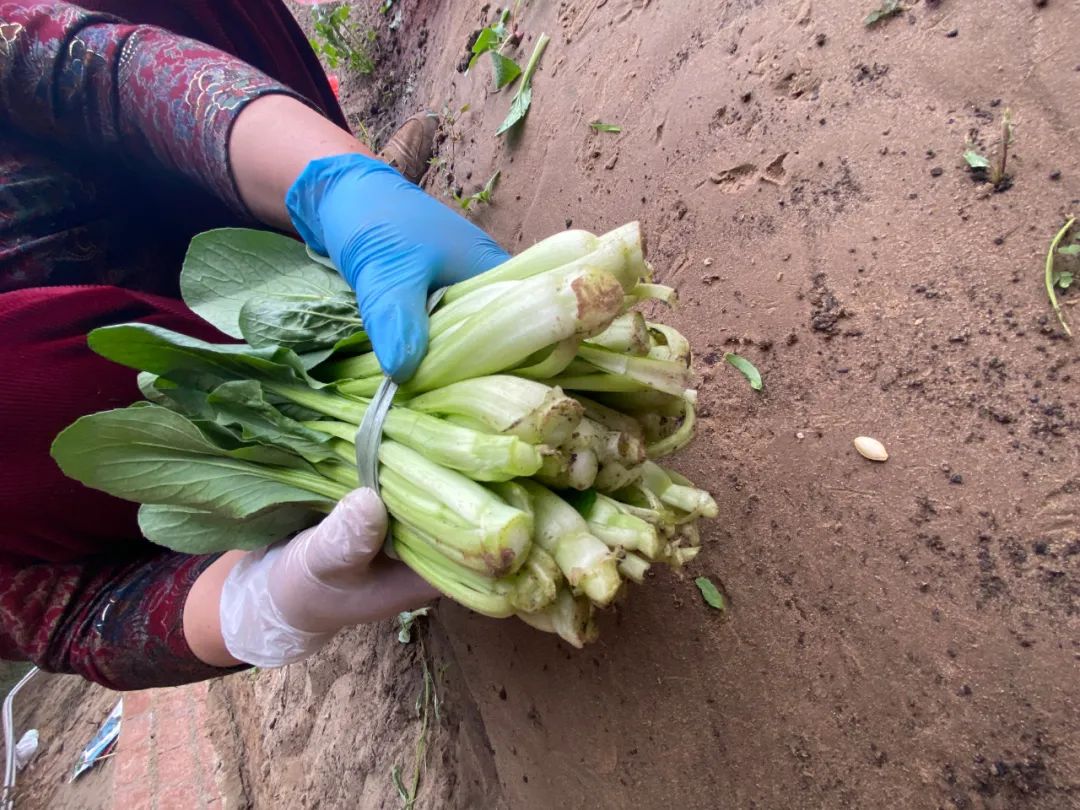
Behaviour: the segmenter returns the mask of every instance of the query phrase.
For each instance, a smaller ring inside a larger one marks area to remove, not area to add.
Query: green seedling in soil
[[[470,108],[470,104],[465,104],[456,112],[452,112],[445,104],[440,115],[440,129],[451,142],[455,143],[461,140],[462,134],[460,130],[456,126],[460,116],[467,112]]]
[[[465,71],[471,70],[483,54],[490,53],[492,60],[494,90],[499,90],[516,80],[522,73],[520,66],[504,54],[505,48],[520,43],[521,35],[515,28],[508,25],[510,17],[510,9],[503,9],[500,14],[497,22],[493,25],[482,29],[471,48],[472,55]]]
[[[723,359],[744,375],[749,382],[752,389],[758,391],[762,390],[763,385],[760,373],[756,367],[748,360],[734,353],[728,352],[724,354]]]
[[[621,126],[602,122],[598,120],[590,123],[590,127],[595,131],[599,132],[616,133],[620,133],[622,130]]]
[[[1055,253],[1061,254],[1071,258],[1080,254],[1080,241],[1061,249],[1060,245],[1077,220],[1071,216],[1063,227],[1057,232],[1052,241],[1046,259],[1044,281],[1048,298],[1054,311],[1067,335],[1071,337],[1072,333],[1057,299],[1055,287],[1059,286],[1063,289],[1069,288],[1073,280],[1072,272],[1063,272],[1055,268]]]
[[[359,24],[350,19],[350,9],[348,5],[342,5],[329,12],[323,5],[316,5],[313,11],[314,33],[309,41],[314,51],[325,60],[329,68],[336,69],[343,65],[350,70],[363,74],[370,74],[374,69],[375,63],[369,49],[376,38],[376,32],[370,28],[362,31]]]
[[[452,192],[451,196],[463,211],[469,211],[474,204],[490,204],[492,200],[494,188],[498,181],[501,172],[497,170],[485,184],[482,189],[469,195],[465,196]]]
[[[697,577],[695,582],[705,601],[710,607],[720,611],[726,611],[726,602],[722,594],[713,582],[708,577]]]
[[[1011,178],[1006,172],[1009,149],[1014,140],[1014,130],[1012,119],[1011,110],[1006,109],[1002,116],[999,148],[993,161],[978,151],[970,143],[963,155],[965,161],[976,178],[989,180],[995,191],[1006,191],[1011,185]]]
[[[418,796],[422,772],[425,761],[432,715],[437,721],[439,716],[439,701],[434,678],[428,663],[423,637],[418,632],[417,639],[422,670],[422,686],[415,704],[415,709],[420,720],[420,728],[415,746],[413,773],[410,786],[405,786],[401,765],[395,764],[391,772],[391,780],[402,802],[402,810],[411,810],[415,807]],[[426,615],[427,608],[414,612],[410,627],[418,614]],[[399,633],[399,642],[405,630],[405,624],[402,620],[402,629]]]
[[[863,19],[864,26],[871,27],[893,16],[900,14],[904,9],[899,0],[885,0],[880,7],[872,11]]]
[[[495,134],[500,135],[511,129],[525,118],[531,105],[532,95],[532,87],[531,82],[544,51],[550,40],[549,36],[542,33],[538,39],[522,77],[516,93],[512,100],[511,106],[507,116],[498,129]]]

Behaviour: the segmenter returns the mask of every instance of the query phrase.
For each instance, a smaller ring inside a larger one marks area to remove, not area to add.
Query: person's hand
[[[427,297],[431,289],[452,284],[494,267],[510,257],[480,229],[403,178],[397,171],[377,160],[360,154],[348,154],[311,161],[289,189],[285,202],[294,227],[311,249],[330,257],[357,294],[361,317],[383,370],[400,383],[412,375],[426,351],[428,339]]]
[[[380,620],[417,607],[439,594],[402,563],[379,554],[387,528],[387,512],[373,489],[358,489],[347,495],[319,525],[302,532],[284,544],[248,554],[236,564],[224,582],[220,604],[221,635],[230,654],[238,660],[264,667],[279,666],[301,660],[315,652],[343,627]]]

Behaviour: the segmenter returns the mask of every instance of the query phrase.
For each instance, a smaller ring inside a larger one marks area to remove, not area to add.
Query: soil
[[[40,672],[18,693],[13,702],[13,716],[17,740],[27,729],[36,728],[39,733],[39,745],[36,755],[16,777],[15,806],[21,810],[39,808],[53,810],[110,810],[115,760],[109,755],[72,783],[70,778],[80,754],[115,707],[120,694],[73,676],[63,676]]]
[[[466,48],[494,10],[471,2],[398,0],[403,24],[388,33],[376,79],[343,80],[344,104],[370,131],[387,132],[421,106],[450,114],[428,189],[475,191],[500,170],[493,204],[470,215],[512,251],[570,225],[600,231],[639,218],[660,280],[678,287],[682,303],[668,317],[697,346],[703,429],[676,467],[713,490],[724,515],[707,531],[707,549],[685,575],[661,573],[602,621],[601,641],[581,653],[513,621],[487,620],[445,603],[436,610],[427,642],[448,711],[432,733],[419,806],[443,808],[802,807],[1080,808],[1080,528],[1080,359],[1048,308],[1041,275],[1049,239],[1080,202],[1080,59],[1075,48],[1078,2],[913,2],[905,13],[866,29],[863,7],[843,0],[709,1],[590,0],[527,4],[518,18],[525,40],[514,54],[523,64],[541,31],[553,37],[534,83],[533,107],[519,132],[496,138],[511,92],[491,93],[489,65],[461,73]],[[221,683],[249,743],[249,786],[256,805],[400,807],[388,774],[419,731],[413,704],[420,682],[415,649],[397,644],[390,626],[355,632],[305,667]],[[968,141],[993,156],[1006,107],[1016,119],[1007,190],[997,194],[970,174],[962,157]],[[691,579],[698,574],[721,583],[731,603],[726,618],[704,605]],[[719,356],[737,350],[761,369],[766,389],[756,394]],[[883,440],[892,457],[882,465],[862,459],[851,445],[863,433]],[[593,120],[622,125],[621,133],[593,132]],[[362,2],[356,9],[378,28],[379,15]]]
[[[445,114],[438,157],[425,183],[435,196],[475,191],[500,170],[493,203],[469,215],[512,251],[570,226],[599,231],[640,219],[660,281],[678,287],[682,303],[666,317],[697,347],[702,430],[673,466],[712,490],[723,513],[705,532],[706,549],[684,575],[662,571],[601,620],[601,641],[581,652],[515,621],[493,621],[441,603],[414,643],[401,645],[391,624],[355,629],[305,665],[233,676],[214,685],[219,745],[230,749],[251,807],[401,808],[391,775],[397,765],[408,789],[418,740],[426,741],[418,808],[656,808],[1080,808],[1080,356],[1049,310],[1042,280],[1046,246],[1069,212],[1080,212],[1080,66],[1077,0],[906,3],[905,12],[868,29],[861,21],[871,6],[840,0],[575,0],[522,4],[518,61],[524,63],[541,31],[553,37],[534,82],[532,110],[518,131],[496,138],[513,90],[491,93],[489,66],[462,73],[467,47],[495,9],[462,0],[395,0],[382,16],[373,2],[356,3],[357,18],[377,31],[374,77],[341,76],[343,105],[376,144],[422,106]],[[993,157],[1007,107],[1016,121],[1005,182],[997,193],[962,160],[968,144]],[[425,735],[416,706],[427,661],[440,701]],[[733,350],[755,362],[766,382],[760,394],[720,358]],[[729,598],[726,614],[706,607],[692,581],[710,576]],[[884,465],[864,460],[851,445],[858,434],[878,437],[891,453]],[[1074,289],[1062,295],[1067,315],[1080,327]],[[619,134],[592,131],[595,119],[622,126]]]

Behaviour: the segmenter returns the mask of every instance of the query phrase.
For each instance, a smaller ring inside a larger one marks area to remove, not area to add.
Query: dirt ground
[[[1064,340],[1047,304],[1041,276],[1047,245],[1069,211],[1080,212],[1080,2],[913,2],[905,13],[871,29],[861,23],[870,6],[842,0],[608,0],[523,4],[521,62],[541,31],[553,36],[534,85],[533,107],[519,137],[494,137],[511,98],[489,92],[489,68],[459,73],[471,36],[488,18],[478,3],[400,1],[401,27],[384,31],[377,79],[344,80],[344,104],[371,132],[384,133],[421,106],[453,114],[429,190],[477,189],[499,169],[494,202],[473,218],[512,250],[571,225],[597,231],[639,218],[661,281],[678,287],[682,305],[669,317],[697,346],[704,429],[676,466],[711,489],[723,508],[691,573],[722,582],[732,605],[727,621],[703,605],[690,577],[662,574],[603,622],[601,642],[581,653],[512,621],[489,620],[440,605],[427,640],[446,710],[431,735],[419,806],[445,808],[787,807],[1080,808],[1080,619],[1080,374],[1076,342]],[[420,683],[418,656],[384,627],[355,632],[310,665],[221,684],[245,737],[249,792],[257,806],[400,807],[389,776],[420,730],[412,705]],[[968,137],[992,154],[1006,107],[1017,123],[1004,193],[974,182],[961,157]],[[717,359],[735,348],[765,375],[760,395]],[[856,456],[851,439],[863,433],[882,439],[892,456],[880,466]],[[618,135],[590,130],[596,119],[623,126]]]
[[[638,218],[660,280],[678,287],[682,303],[667,318],[698,347],[702,430],[674,466],[713,491],[723,514],[706,532],[706,549],[685,575],[660,574],[602,621],[601,641],[580,653],[517,622],[490,620],[441,604],[418,644],[400,645],[390,624],[356,629],[304,666],[233,676],[212,689],[220,747],[230,750],[251,807],[398,808],[393,771],[410,787],[419,739],[425,747],[417,808],[512,810],[639,808],[1080,808],[1080,356],[1049,310],[1041,276],[1047,245],[1069,212],[1080,213],[1080,0],[913,0],[902,14],[869,29],[861,21],[877,0],[584,0],[522,3],[523,63],[541,31],[553,37],[535,81],[532,110],[519,134],[495,137],[511,94],[489,92],[489,68],[459,72],[469,42],[494,9],[464,0],[395,0],[385,16],[366,0],[356,10],[379,33],[375,77],[342,77],[344,106],[377,142],[421,106],[450,114],[428,187],[437,196],[477,190],[499,169],[493,205],[473,211],[473,219],[513,251],[570,225],[598,232]],[[961,156],[969,139],[993,155],[1005,108],[1017,124],[1008,165],[1013,184],[999,194],[974,181]],[[722,585],[731,605],[726,618],[704,606],[691,578],[702,573]],[[757,394],[719,358],[735,349],[761,369],[766,389]],[[425,733],[414,704],[422,686],[426,660],[440,701]],[[883,440],[892,458],[877,466],[857,456],[850,441],[863,433]],[[1066,312],[1080,328],[1076,289],[1063,296]],[[622,133],[593,132],[594,119],[622,126]]]
[[[73,783],[69,781],[79,755],[114,708],[121,695],[75,676],[62,676],[39,672],[18,694],[12,703],[17,739],[27,730],[35,727],[39,732],[39,747],[35,756],[16,779],[15,807],[19,810],[110,810],[114,764],[112,757],[104,759]]]

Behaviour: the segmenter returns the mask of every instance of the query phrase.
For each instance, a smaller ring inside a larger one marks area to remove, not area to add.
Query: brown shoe
[[[379,156],[390,165],[397,169],[406,179],[418,184],[428,168],[434,145],[434,138],[438,125],[438,117],[432,113],[424,112],[410,117],[390,138],[381,151]]]

